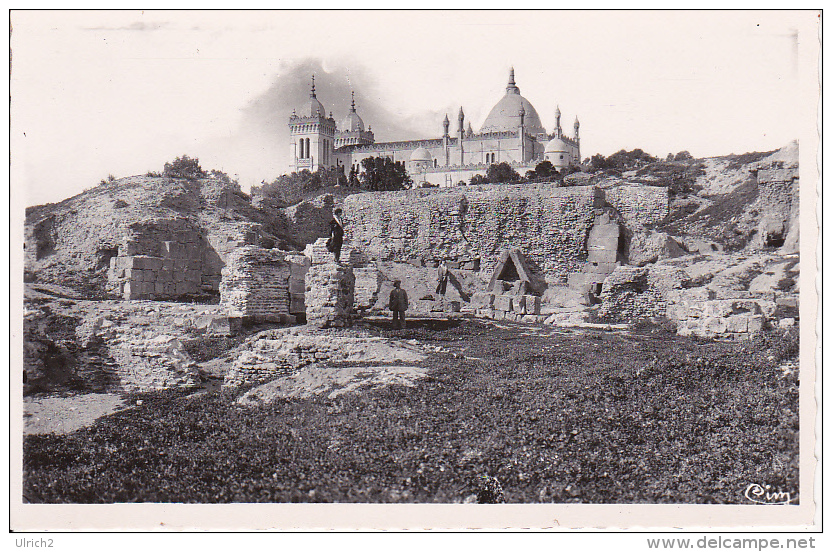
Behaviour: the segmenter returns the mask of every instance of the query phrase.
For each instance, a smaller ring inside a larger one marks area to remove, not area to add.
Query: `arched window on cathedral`
[[[305,142],[305,156],[307,159],[312,157],[311,156],[310,139],[306,137]]]
[[[300,139],[298,143],[298,158],[300,159],[304,158],[304,140]]]
[[[438,161],[439,160],[435,159],[433,161],[434,168],[438,167]]]

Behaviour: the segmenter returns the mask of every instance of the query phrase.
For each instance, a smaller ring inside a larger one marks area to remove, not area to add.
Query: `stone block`
[[[715,334],[724,334],[726,331],[726,319],[719,317],[710,317],[704,319],[702,324],[702,328],[706,333]]]
[[[448,301],[446,304],[446,311],[449,312],[453,313],[457,313],[461,311],[461,302],[459,301]]]
[[[701,302],[711,300],[716,296],[714,291],[704,287],[698,287],[683,290],[682,295],[685,301],[694,302]]]
[[[168,259],[173,257],[175,253],[174,252],[177,244],[173,241],[163,241],[161,245],[160,250],[162,257]]]
[[[157,295],[163,295],[165,291],[165,286],[164,282],[156,281],[154,284],[154,293]]]
[[[602,262],[588,261],[582,268],[583,273],[595,274],[599,275],[596,279],[602,280],[604,276],[612,273],[619,264],[616,262]]]
[[[541,298],[538,296],[530,295],[526,295],[524,299],[525,299],[525,312],[530,315],[539,315],[541,308]]]
[[[477,292],[472,295],[471,300],[471,304],[477,308],[489,308],[493,306],[494,302],[495,295],[491,293]]]
[[[288,282],[288,292],[295,294],[304,294],[306,290],[306,284],[304,280],[300,279],[296,279],[290,278]]]
[[[777,298],[775,302],[778,307],[787,308],[799,308],[799,298],[796,296],[782,296]]]
[[[516,314],[526,314],[526,302],[525,295],[521,295],[513,298],[512,311]]]
[[[588,260],[589,262],[604,263],[615,263],[617,259],[617,249],[592,249],[589,251]]]
[[[781,328],[789,328],[794,327],[796,322],[794,318],[789,317],[787,318],[782,318],[782,319],[778,321],[778,326]]]
[[[761,312],[760,305],[756,301],[752,300],[739,299],[731,301],[732,307],[732,311],[739,314],[743,313],[758,314]]]
[[[142,255],[138,255],[133,257],[133,268],[151,270],[159,270],[162,266],[162,262],[161,258]]]
[[[305,299],[303,294],[291,294],[289,304],[289,313],[296,314],[301,313],[305,313],[306,311]]]
[[[526,314],[521,318],[521,322],[526,323],[538,323],[539,321],[539,316],[532,314]]]
[[[706,318],[721,318],[730,315],[733,311],[733,302],[729,300],[712,300],[704,303],[704,309],[703,316]]]
[[[760,311],[767,319],[773,317],[776,311],[776,302],[772,300],[756,300],[757,304],[759,307]]]
[[[700,318],[704,316],[705,306],[705,302],[693,301],[688,301],[686,300],[681,303],[685,311],[687,318]]]
[[[765,319],[764,315],[761,314],[757,315],[753,315],[748,318],[748,333],[756,333],[760,331],[764,328],[765,324]]]
[[[513,296],[509,295],[496,295],[494,299],[494,308],[499,311],[508,312],[513,311]]]
[[[744,333],[748,331],[748,321],[751,315],[743,314],[730,315],[726,320],[726,331],[733,333]]]

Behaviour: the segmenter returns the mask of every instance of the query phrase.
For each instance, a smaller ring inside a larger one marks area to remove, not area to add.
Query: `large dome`
[[[527,133],[533,135],[546,132],[535,108],[527,99],[520,95],[520,92],[514,81],[514,71],[512,67],[505,96],[493,107],[482,126],[480,132],[516,131],[520,124],[520,112],[522,107],[525,112],[525,125]]]

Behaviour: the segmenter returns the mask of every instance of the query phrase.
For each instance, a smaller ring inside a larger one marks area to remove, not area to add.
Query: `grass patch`
[[[429,357],[430,375],[411,388],[399,386],[343,394],[334,399],[285,400],[253,410],[232,404],[239,391],[188,397],[177,391],[141,395],[142,405],[101,419],[94,426],[66,435],[27,436],[24,443],[24,496],[29,502],[44,503],[183,502],[399,502],[448,503],[466,501],[628,503],[744,503],[743,490],[755,481],[795,493],[798,487],[798,374],[784,376],[776,368],[782,360],[798,354],[796,336],[769,333],[747,343],[700,342],[666,334],[567,333],[551,336],[504,329],[470,320],[433,329],[418,327],[403,332],[451,351]]]

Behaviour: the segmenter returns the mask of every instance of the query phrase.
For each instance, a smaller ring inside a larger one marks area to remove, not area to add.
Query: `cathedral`
[[[521,175],[545,159],[550,161],[558,171],[580,162],[579,120],[575,119],[573,137],[562,133],[560,108],[555,111],[556,121],[553,133],[547,133],[534,106],[520,94],[512,67],[505,94],[491,110],[478,133],[473,131],[470,121],[466,124],[463,108],[459,110],[455,131],[451,134],[451,123],[446,113],[443,125],[443,135],[439,138],[390,142],[375,142],[371,126],[366,127],[356,110],[354,93],[349,111],[339,126],[317,97],[313,76],[309,104],[299,112],[295,110],[289,120],[291,138],[290,149],[290,171],[300,171],[343,166],[347,174],[353,169],[360,173],[362,159],[369,157],[386,157],[404,163],[415,185],[453,186],[462,181],[467,182],[476,174],[484,175],[491,164],[507,162]]]

